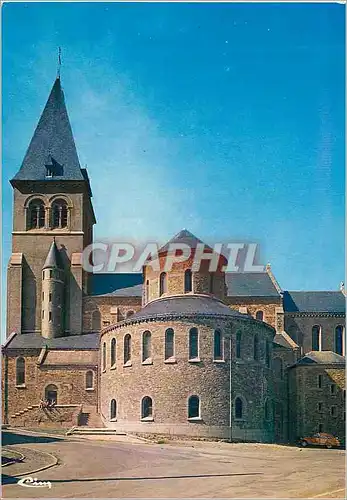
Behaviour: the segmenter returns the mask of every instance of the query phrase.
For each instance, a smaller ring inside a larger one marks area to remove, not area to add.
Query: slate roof
[[[93,333],[81,335],[77,335],[48,339],[43,338],[41,335],[28,333],[26,334],[16,334],[5,347],[7,349],[40,349],[46,345],[50,349],[60,349],[75,350],[73,349],[83,350],[98,349],[99,335],[98,333]]]
[[[141,286],[141,291],[140,295],[142,295],[142,286],[143,278],[141,273],[97,273],[92,275],[91,281],[92,283],[92,295],[96,296],[99,295],[113,295],[138,296],[139,288],[135,288],[136,284]]]
[[[279,297],[279,293],[267,272],[246,272],[242,273],[226,273],[226,282],[228,291],[227,295],[230,296],[245,297],[249,296],[262,297]]]
[[[48,252],[46,260],[44,264],[43,269],[52,268],[63,269],[63,266],[61,262],[61,258],[57,247],[54,238],[53,241]]]
[[[190,316],[195,316],[199,315],[215,317],[216,316],[224,316],[250,318],[250,316],[231,309],[215,298],[207,296],[189,295],[184,295],[180,296],[173,296],[156,300],[149,303],[142,309],[130,317],[128,321],[143,320],[151,318],[159,318],[167,316],[173,317]]]
[[[143,281],[142,274],[136,273],[113,273],[107,274],[105,273],[93,274],[92,281],[92,295],[136,296],[138,297],[142,296],[142,288],[141,286]],[[279,294],[271,280],[268,274],[264,273],[226,273],[226,281],[228,289],[228,296],[237,296],[275,297],[279,297]]]
[[[81,170],[65,103],[64,95],[59,77],[55,81],[45,107],[43,111],[27,151],[20,169],[13,180],[43,180],[47,181],[56,180],[85,180]],[[46,165],[49,165],[55,172],[54,177],[46,177]]]
[[[331,351],[312,351],[308,353],[295,364],[297,365],[301,365],[322,364],[345,364],[345,357]]]
[[[274,343],[282,347],[293,349],[298,349],[299,347],[289,335],[284,331],[282,332],[277,332],[273,340]]]
[[[283,294],[283,303],[285,312],[309,312],[316,313],[314,312],[331,313],[345,313],[346,299],[344,295],[341,291],[285,291]]]

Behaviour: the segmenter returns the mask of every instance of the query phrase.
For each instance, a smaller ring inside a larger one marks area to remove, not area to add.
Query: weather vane
[[[60,78],[61,62],[61,47],[59,47],[58,50],[58,63],[57,74],[57,78],[61,79]]]

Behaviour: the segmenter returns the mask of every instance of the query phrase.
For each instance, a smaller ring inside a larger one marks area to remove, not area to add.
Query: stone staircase
[[[96,407],[83,405],[82,410],[79,416],[78,423],[78,427],[85,428],[104,428],[104,425],[100,416],[97,412]]]
[[[68,404],[66,405],[57,405],[52,409],[43,409],[38,406],[40,405],[31,405],[9,416],[9,425],[16,427],[52,427],[50,428],[59,427],[64,427],[68,428],[77,423],[78,422],[78,418],[81,412],[81,405],[76,405]]]
[[[118,431],[116,429],[106,428],[99,413],[97,413],[96,407],[83,405],[78,421],[78,426],[73,427],[67,431],[66,435],[73,435],[82,436],[97,435],[101,436],[106,435],[120,435],[125,436],[127,433]]]
[[[118,435],[125,436],[126,434],[125,432],[121,432],[116,430],[117,429],[103,428],[94,428],[85,426],[79,426],[77,427],[73,427],[66,432],[66,435],[78,435],[80,436],[97,435],[101,436],[106,435]]]

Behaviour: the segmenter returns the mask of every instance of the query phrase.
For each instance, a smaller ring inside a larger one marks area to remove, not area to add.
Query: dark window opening
[[[235,418],[238,419],[242,419],[243,417],[243,402],[241,398],[239,397],[238,396],[235,400]]]
[[[62,228],[67,227],[68,219],[68,209],[67,204],[65,200],[56,200],[52,205],[52,227],[55,228]]]
[[[124,338],[124,364],[131,361],[131,336],[130,334],[126,334]]]
[[[18,358],[16,362],[16,385],[24,385],[25,383],[25,362],[24,358]]]
[[[184,278],[184,292],[187,293],[191,292],[192,290],[192,271],[189,269],[185,271]]]
[[[199,357],[199,336],[197,328],[191,328],[189,332],[189,359],[195,359]]]
[[[147,418],[151,418],[153,415],[153,410],[152,399],[149,397],[147,396],[142,399],[141,410],[141,417],[142,419]]]
[[[142,361],[145,361],[151,358],[151,333],[148,331],[147,331],[143,333],[142,340]]]
[[[29,203],[28,212],[29,212],[28,217],[28,223],[27,225],[28,229],[37,229],[45,227],[45,209],[44,204],[42,200],[34,200]]]
[[[214,359],[217,360],[221,360],[223,357],[223,343],[222,334],[220,330],[215,330],[214,335]]]
[[[165,359],[173,358],[174,354],[174,330],[170,328],[166,330],[165,335]]]
[[[200,416],[200,401],[198,396],[193,395],[192,397],[191,395],[188,401],[188,418],[199,418]]]

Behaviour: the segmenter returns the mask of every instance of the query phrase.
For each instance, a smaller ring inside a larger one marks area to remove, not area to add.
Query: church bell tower
[[[82,334],[83,296],[89,292],[89,276],[82,268],[82,253],[84,248],[92,242],[95,218],[91,200],[92,195],[87,170],[81,169],[65,103],[60,76],[55,81],[19,171],[10,182],[13,188],[13,215],[12,252],[8,269],[8,278],[7,335],[11,333],[41,335],[47,338],[70,335]]]

